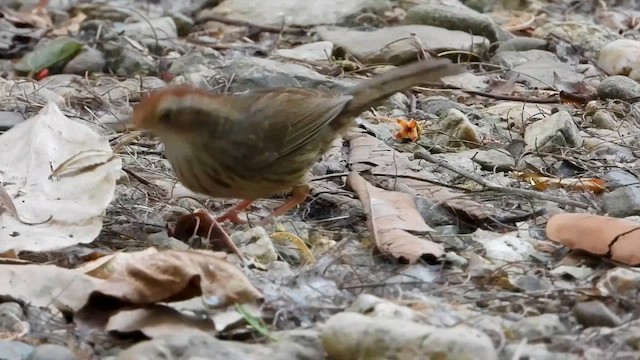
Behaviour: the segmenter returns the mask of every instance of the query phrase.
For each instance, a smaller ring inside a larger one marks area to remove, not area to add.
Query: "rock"
[[[503,51],[496,54],[490,59],[492,63],[511,69],[507,75],[508,79],[516,79],[527,82],[530,86],[542,89],[550,89],[554,83],[558,82],[554,76],[558,76],[562,82],[574,82],[581,81],[585,76],[576,72],[575,67],[567,63],[561,61],[555,54],[548,51],[540,50],[529,50],[527,51]]]
[[[568,21],[562,21],[554,22],[552,21],[539,27],[533,32],[532,36],[536,38],[546,39],[556,37],[558,37],[571,44],[585,50],[584,56],[596,58],[605,45],[614,40],[621,38],[621,35],[601,25],[597,25]]]
[[[330,359],[365,359],[369,360],[396,359],[431,359],[444,356],[451,359],[480,359],[487,360],[498,359],[497,353],[489,337],[482,332],[465,326],[458,326],[450,328],[441,328],[415,323],[409,321],[383,318],[372,318],[355,313],[344,312],[333,316],[322,326],[321,337],[324,348]]]
[[[433,157],[437,159],[441,162],[449,164],[457,168],[470,173],[474,173],[479,170],[479,166],[469,157],[463,153],[443,153],[441,154],[433,154]],[[431,171],[436,171],[440,173],[445,174],[451,179],[455,179],[459,177],[457,173],[434,164],[423,161],[420,164]]]
[[[338,91],[344,90],[353,85],[348,82],[334,79],[320,74],[302,65],[283,63],[274,60],[254,57],[242,57],[226,63],[218,68],[219,74],[229,78],[234,74],[233,81],[229,89],[233,92],[241,92],[263,88],[284,87],[298,87],[313,88],[329,90],[334,89]]]
[[[625,100],[640,97],[640,84],[626,76],[616,75],[615,76],[611,76],[601,81],[597,88],[598,96],[604,99],[618,99]]]
[[[637,176],[630,172],[625,170],[613,170],[604,174],[601,178],[606,181],[608,188],[624,187],[640,183],[640,181]]]
[[[118,32],[122,32],[131,38],[142,43],[154,52],[160,51],[162,49],[171,49],[175,47],[175,40],[178,36],[176,24],[172,18],[167,16],[163,17],[124,25],[118,24],[113,29]],[[155,49],[158,45],[161,49]]]
[[[504,41],[513,37],[495,24],[490,16],[482,14],[463,5],[453,6],[449,4],[428,3],[415,6],[410,8],[406,13],[405,22],[407,24],[429,25],[447,29],[463,31],[471,34],[483,36],[493,42]]]
[[[44,344],[37,347],[31,354],[27,360],[73,360],[78,359],[73,352],[67,348],[63,346],[51,344]]]
[[[472,119],[478,119],[482,117],[482,114],[477,110],[460,103],[453,101],[446,97],[440,96],[432,96],[420,101],[418,105],[419,109],[431,114],[438,116],[442,116],[444,112],[446,112],[452,109],[456,109],[464,113],[468,117]]]
[[[528,37],[515,37],[504,42],[496,49],[496,53],[507,51],[512,51],[521,52],[531,50],[548,50],[549,44],[547,40]]]
[[[556,353],[550,352],[544,344],[510,344],[504,347],[503,359],[517,359],[522,360],[526,359],[545,360],[579,360],[586,359],[580,356],[567,353]]]
[[[610,75],[629,75],[631,71],[640,69],[640,41],[629,39],[617,39],[605,45],[600,52],[597,64],[603,71]]]
[[[2,359],[13,360],[17,360],[28,359],[34,350],[33,346],[17,341],[12,341],[4,340],[0,342],[0,352]]]
[[[600,278],[596,286],[599,291],[605,296],[619,296],[625,298],[635,298],[640,291],[640,275],[637,271],[620,267],[618,267],[607,271],[606,275]]]
[[[477,129],[462,112],[456,109],[451,109],[446,112],[446,116],[431,128],[433,131],[430,135],[431,138],[437,145],[445,147],[473,147],[481,143],[480,136]]]
[[[543,315],[528,317],[523,319],[513,324],[510,331],[519,338],[526,338],[531,342],[538,340],[541,338],[551,338],[555,335],[565,334],[568,330],[556,314],[541,314]]]
[[[402,306],[369,294],[360,294],[346,311],[351,312],[355,312],[365,314],[370,317],[391,319],[395,319],[411,321],[416,321],[420,319],[419,314],[406,306]]]
[[[326,0],[319,2],[310,2],[295,0],[274,0],[257,2],[253,0],[225,0],[212,10],[200,14],[199,18],[205,17],[210,14],[225,17],[236,20],[241,20],[260,25],[266,25],[279,26],[283,23],[289,25],[308,26],[326,24],[335,24],[343,22],[353,15],[360,15],[364,10],[382,11],[390,8],[389,0]]]
[[[231,238],[239,248],[246,256],[256,258],[261,263],[267,265],[277,260],[278,256],[276,252],[272,241],[264,228],[258,226],[258,227],[251,228],[243,231],[239,231],[232,234]]]
[[[14,331],[16,327],[20,322],[25,320],[25,315],[20,304],[13,302],[5,302],[0,304],[0,331],[8,331],[6,332]]]
[[[589,301],[578,303],[573,309],[573,314],[578,322],[585,327],[616,327],[622,324],[622,320],[605,305],[599,301]]]
[[[145,75],[152,74],[157,72],[157,67],[155,61],[151,56],[144,53],[130,44],[120,38],[116,43],[107,43],[104,47],[104,53],[107,61],[106,70],[122,76],[141,75]]]
[[[617,128],[615,118],[606,110],[602,109],[597,111],[592,115],[591,121],[595,127],[603,129],[614,130]]]
[[[491,171],[511,171],[515,166],[515,161],[512,155],[507,150],[497,149],[490,149],[488,150],[467,150],[460,153],[468,157],[480,165],[484,170]]]
[[[640,215],[640,186],[628,186],[626,187],[621,187],[614,190],[603,195],[603,205],[604,211],[613,217],[624,217],[636,215]]]
[[[487,241],[483,241],[485,252],[485,256],[493,262],[500,265],[510,262],[519,262],[528,261],[535,250],[530,243],[518,237],[511,235],[506,235]]]
[[[326,41],[315,42],[301,45],[290,49],[279,49],[273,52],[274,55],[293,59],[315,61],[326,61],[330,60],[333,52],[333,43]]]
[[[415,59],[419,51],[414,45],[410,36],[413,32],[428,51],[440,52],[448,50],[477,52],[482,53],[486,52],[489,42],[486,38],[479,36],[472,36],[463,31],[449,30],[437,27],[425,25],[404,25],[378,29],[371,31],[362,31],[340,27],[317,27],[316,31],[321,39],[332,42],[335,46],[352,55],[362,62],[368,64],[390,63],[396,65],[402,64]]]
[[[190,17],[180,12],[171,12],[166,14],[168,16],[175,22],[176,29],[178,36],[183,37],[189,35],[192,29],[196,22]]]
[[[524,140],[529,150],[536,151],[552,151],[559,147],[566,147],[577,148],[582,146],[583,140],[577,127],[568,111],[560,111],[542,120],[537,121],[527,127],[525,133]]]
[[[241,342],[220,340],[201,332],[194,331],[192,332],[181,332],[168,336],[158,337],[151,340],[138,343],[119,354],[117,360],[164,359],[185,359],[218,360],[238,359],[249,360],[281,360],[322,359],[324,354],[318,352],[314,346],[303,346],[290,341],[275,342],[267,344],[246,344]]]
[[[70,74],[85,75],[85,73],[102,73],[106,64],[106,60],[102,52],[96,49],[84,45],[82,52],[80,53],[66,64],[62,72],[66,74]]]

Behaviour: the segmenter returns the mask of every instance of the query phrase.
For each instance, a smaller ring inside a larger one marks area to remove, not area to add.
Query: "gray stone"
[[[579,356],[566,353],[555,353],[548,350],[545,344],[510,344],[505,347],[503,355],[503,359],[517,359],[522,360],[526,359],[537,360],[579,360],[584,358]],[[518,358],[515,354],[519,354]]]
[[[438,123],[433,126],[431,130],[433,130],[429,135],[432,140],[438,145],[444,147],[472,147],[472,145],[480,143],[480,135],[476,126],[460,111],[456,109],[449,109]]]
[[[450,109],[456,109],[462,112],[471,119],[477,119],[482,117],[482,114],[477,110],[460,103],[453,101],[446,97],[442,96],[432,96],[420,101],[418,106],[420,110],[422,110],[428,113],[440,116],[445,112],[446,112]]]
[[[405,19],[405,23],[409,24],[428,25],[435,26],[451,30],[457,30],[464,31],[471,34],[483,36],[493,42],[503,41],[513,37],[495,24],[490,16],[482,14],[463,5],[455,6],[451,4],[442,4],[430,3],[414,6],[408,10]]]
[[[507,171],[512,170],[515,166],[515,161],[512,155],[507,150],[497,149],[491,149],[487,150],[467,150],[463,152],[464,155],[469,157],[475,162],[482,166],[483,169],[489,171]]]
[[[525,132],[524,139],[528,149],[532,151],[551,151],[559,147],[566,147],[577,148],[583,145],[583,141],[578,128],[568,111],[560,111],[544,119],[535,122],[528,127]]]
[[[106,64],[106,60],[103,53],[99,50],[84,45],[82,52],[75,57],[66,64],[63,70],[63,73],[68,74],[72,74],[83,75],[88,72],[91,73],[98,73],[102,72]]]
[[[498,53],[491,58],[491,62],[510,69],[507,77],[511,79],[516,79],[528,82],[530,86],[543,89],[549,89],[553,88],[553,84],[557,82],[556,77],[565,82],[574,82],[581,81],[585,76],[576,72],[575,66],[569,64],[561,61],[554,53],[542,50],[529,50],[527,51],[503,51]]]
[[[585,327],[616,327],[622,324],[622,320],[606,306],[606,305],[599,301],[588,301],[579,303],[573,308],[573,314],[578,322]]]
[[[621,187],[603,195],[603,207],[605,212],[614,217],[625,217],[629,216],[640,215],[640,186],[629,186],[625,187]]]
[[[606,173],[601,178],[606,181],[607,187],[611,188],[615,188],[624,186],[635,185],[640,185],[640,181],[637,176],[630,172],[623,170],[613,170]]]
[[[353,84],[348,82],[334,79],[320,74],[304,66],[296,64],[283,63],[268,59],[253,57],[242,57],[226,63],[218,68],[219,74],[230,78],[233,74],[233,81],[229,88],[231,92],[242,92],[262,88],[285,87],[297,87],[314,88],[328,90],[334,89],[338,91],[344,90]]]
[[[255,24],[279,26],[283,23],[289,25],[308,26],[326,24],[335,24],[343,22],[353,15],[357,15],[368,9],[376,11],[382,11],[390,8],[389,0],[332,0],[316,1],[282,0],[259,1],[251,0],[225,0],[212,10],[212,14],[238,20],[248,21]],[[206,17],[206,11],[201,14]]]
[[[34,351],[34,347],[30,345],[21,342],[15,341],[0,341],[0,355],[2,360],[20,360],[29,358],[29,355]]]
[[[597,58],[600,51],[607,44],[611,41],[621,38],[621,35],[603,25],[596,25],[592,24],[568,21],[551,21],[537,28],[534,32],[532,36],[536,38],[546,39],[556,37],[560,38],[569,43],[582,49],[586,50],[585,56],[595,58]]]
[[[514,332],[519,338],[526,338],[532,342],[541,338],[550,338],[556,335],[565,334],[567,330],[566,326],[561,321],[557,314],[541,314],[543,315],[528,317],[523,319],[513,324],[510,330]]]
[[[289,58],[301,60],[320,61],[326,61],[330,60],[333,52],[333,43],[326,41],[315,42],[301,45],[290,49],[279,49],[273,52],[274,55]]]
[[[535,38],[527,37],[515,37],[504,42],[500,44],[500,45],[496,51],[496,53],[507,51],[515,51],[542,50],[548,50],[549,43],[547,40]]]
[[[449,50],[460,51],[467,51],[483,53],[488,49],[489,42],[486,38],[479,36],[472,36],[463,31],[449,30],[437,27],[425,25],[405,25],[378,29],[371,31],[361,31],[340,27],[319,27],[315,29],[322,40],[331,41],[336,46],[351,54],[364,63],[389,63],[397,65],[416,59],[418,51],[411,37],[412,32],[421,42],[426,50],[437,52]]]
[[[196,331],[190,332],[186,331],[168,336],[159,337],[152,340],[141,342],[120,353],[116,359],[121,360],[160,359],[188,360],[186,359],[217,360],[242,359],[247,360],[308,360],[323,359],[323,354],[318,352],[317,348],[308,344],[300,345],[292,341],[275,342],[267,344],[247,344],[235,341],[229,341],[219,340],[212,336]],[[290,336],[290,340],[296,338]]]
[[[595,127],[603,129],[614,130],[616,129],[616,122],[614,118],[609,111],[602,109],[597,111],[592,115],[591,121]]]
[[[233,241],[246,256],[256,258],[261,264],[269,264],[277,260],[278,256],[275,250],[274,245],[270,237],[264,228],[258,226],[242,231],[235,232],[230,236]]]
[[[443,328],[415,323],[410,321],[384,318],[374,318],[355,313],[344,312],[333,316],[322,326],[321,335],[324,348],[330,358],[337,359],[359,359],[378,360],[395,358],[400,359],[427,359],[439,357],[446,353],[446,358],[455,359],[477,359],[490,360],[498,358],[496,351],[489,337],[481,331],[465,326],[459,326],[448,328]]]
[[[640,83],[637,82],[625,76],[615,75],[616,76],[611,76],[601,81],[597,88],[598,94],[599,97],[605,99],[617,99],[626,100],[636,98],[636,102],[640,96]]]
[[[140,42],[154,51],[158,51],[161,49],[156,49],[156,45],[164,49],[173,48],[178,35],[176,23],[174,22],[173,18],[167,16],[165,17],[118,26],[114,26],[115,31],[122,32],[127,36],[135,40]]]
[[[73,352],[67,348],[63,346],[51,344],[45,344],[38,346],[28,359],[29,360],[73,360],[77,359]]]

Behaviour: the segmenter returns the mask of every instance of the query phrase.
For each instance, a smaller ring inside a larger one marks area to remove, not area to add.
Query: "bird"
[[[238,94],[217,94],[195,86],[185,84],[165,87],[151,92],[135,106],[130,120],[134,127],[150,132],[164,143],[165,156],[172,166],[179,181],[190,190],[216,198],[235,199],[242,200],[215,220],[246,223],[237,216],[256,200],[291,191],[291,197],[260,223],[267,224],[305,201],[310,191],[308,174],[311,168],[329,148],[332,142],[354,124],[353,119],[370,108],[376,106],[393,94],[424,83],[440,81],[442,77],[459,74],[465,71],[464,66],[443,58],[431,58],[396,67],[383,73],[361,81],[342,92],[300,87],[284,87],[264,88]]]

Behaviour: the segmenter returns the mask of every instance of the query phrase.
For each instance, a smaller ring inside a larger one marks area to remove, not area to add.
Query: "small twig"
[[[435,164],[478,183],[479,184],[491,190],[519,195],[539,199],[539,200],[550,201],[565,205],[578,207],[579,208],[586,209],[590,206],[584,203],[559,197],[536,191],[516,188],[509,188],[498,185],[469,172],[459,169],[445,162],[434,157],[430,154],[424,151],[419,151],[414,154],[415,158],[419,159],[423,159]]]

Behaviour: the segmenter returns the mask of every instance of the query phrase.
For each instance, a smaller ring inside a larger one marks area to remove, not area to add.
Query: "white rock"
[[[633,70],[640,68],[640,41],[628,39],[618,39],[607,44],[601,51],[599,56],[597,65],[610,75],[627,75]]]
[[[301,60],[320,61],[325,61],[330,59],[333,51],[333,43],[329,41],[321,41],[302,45],[289,49],[279,49],[274,52],[277,56]]]

